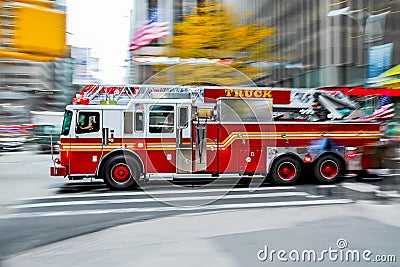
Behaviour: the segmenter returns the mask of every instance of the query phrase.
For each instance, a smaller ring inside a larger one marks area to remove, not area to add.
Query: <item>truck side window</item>
[[[143,132],[143,112],[135,112],[135,132]]]
[[[152,105],[151,107],[150,105],[149,120],[149,133],[173,133],[174,131],[174,106],[160,105]]]
[[[77,120],[76,131],[77,134],[80,134],[94,132],[98,132],[99,130],[99,122],[100,116],[99,112],[79,112]]]
[[[180,107],[179,110],[179,128],[183,128],[181,129],[188,127],[188,119],[187,112],[188,108],[186,107]]]
[[[133,112],[124,112],[124,133],[127,134],[132,134],[133,132]]]

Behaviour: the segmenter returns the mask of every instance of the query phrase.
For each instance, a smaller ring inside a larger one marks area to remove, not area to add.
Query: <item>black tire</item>
[[[103,177],[104,181],[109,188],[115,190],[124,190],[139,186],[137,185],[141,174],[139,165],[137,161],[131,157],[122,155],[118,155],[113,157],[107,161],[104,167],[103,173]]]
[[[342,161],[336,156],[332,155],[325,155],[317,159],[317,160],[314,165],[314,175],[318,182],[325,184],[331,184],[337,182],[343,177],[344,169],[344,165]]]
[[[295,183],[299,180],[301,173],[301,163],[297,159],[290,157],[285,156],[275,161],[271,169],[271,176],[273,180],[276,184],[285,185],[290,185]]]

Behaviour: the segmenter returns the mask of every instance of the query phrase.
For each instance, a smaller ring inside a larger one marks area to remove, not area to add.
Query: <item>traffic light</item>
[[[32,0],[4,1],[0,1],[0,58],[13,58],[40,61],[51,61],[64,55],[66,48],[66,13],[53,8],[54,3],[49,1],[39,0]]]

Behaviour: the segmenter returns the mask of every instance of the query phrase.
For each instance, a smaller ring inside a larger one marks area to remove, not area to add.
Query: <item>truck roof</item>
[[[132,109],[132,107],[136,104],[188,104],[192,103],[192,99],[142,99],[138,98],[138,99],[131,99],[127,105],[68,105],[65,109],[72,110],[79,110],[83,109],[90,110],[96,110],[100,109],[107,110],[123,110]]]
[[[66,108],[68,110],[84,110],[82,109],[89,110],[97,110],[101,109],[106,110],[123,110],[127,109],[127,105],[67,105]]]
[[[128,108],[132,108],[135,104],[191,104],[193,101],[190,99],[166,99],[160,98],[162,99],[134,99],[130,100],[129,105],[128,103]]]

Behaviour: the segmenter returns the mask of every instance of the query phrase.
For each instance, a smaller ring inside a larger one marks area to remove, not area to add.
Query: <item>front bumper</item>
[[[63,176],[63,177],[67,176],[67,167],[57,164],[55,166],[51,166],[50,169],[50,175],[53,176]]]

